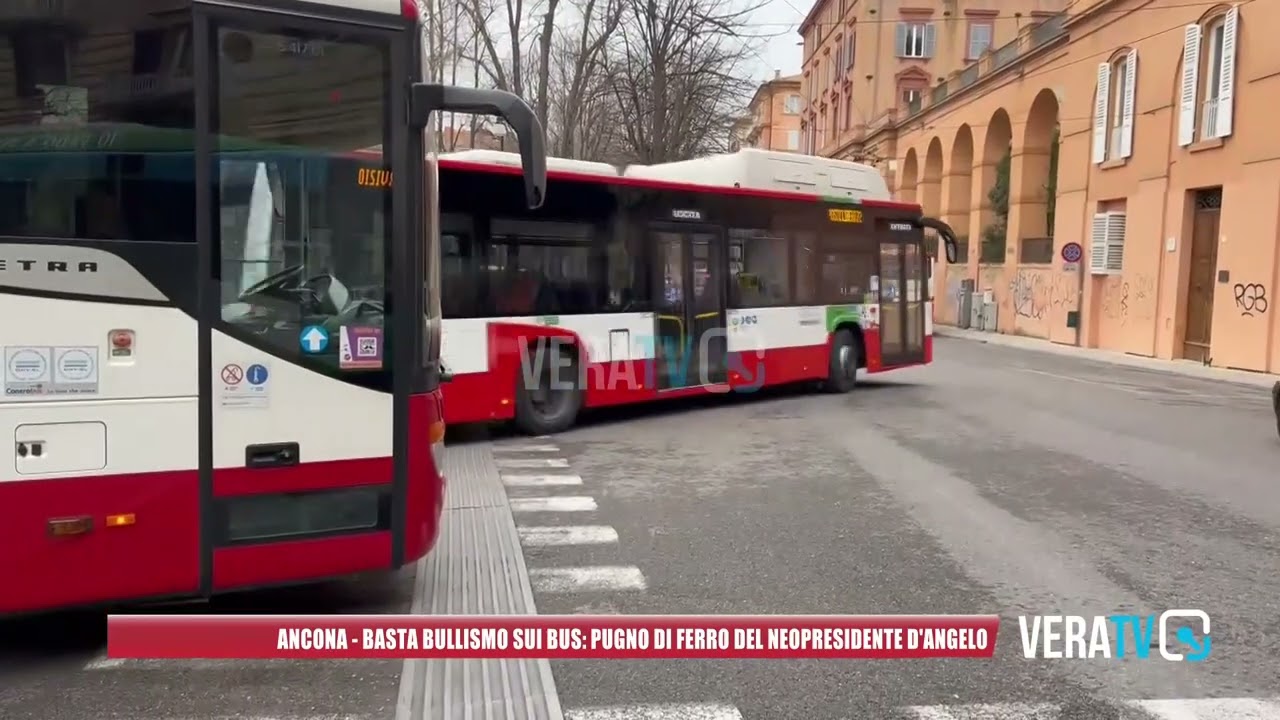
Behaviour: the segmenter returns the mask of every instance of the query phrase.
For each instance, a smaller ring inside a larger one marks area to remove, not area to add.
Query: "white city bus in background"
[[[893,202],[881,174],[871,166],[825,158],[752,150],[671,163],[620,169],[601,163],[550,158],[549,203],[532,211],[510,200],[519,183],[520,157],[510,153],[476,150],[442,155],[440,160],[444,337],[443,362],[452,379],[444,385],[446,419],[450,424],[512,420],[532,434],[556,432],[572,425],[581,409],[812,381],[838,393],[853,389],[859,369],[872,374],[932,361],[931,260],[924,229],[938,230],[949,261],[955,261],[955,234],[943,223],[923,217],[919,204]]]
[[[536,208],[546,191],[542,129],[527,106],[508,93],[424,84],[423,34],[415,3],[401,0],[66,0],[0,3],[0,239],[0,438],[0,614],[34,612],[75,605],[203,596],[251,587],[297,583],[402,566],[426,554],[435,540],[443,501],[437,174],[427,117],[440,110],[502,114],[520,137],[524,179],[513,190]],[[361,190],[362,204],[347,203],[367,168],[399,182]]]

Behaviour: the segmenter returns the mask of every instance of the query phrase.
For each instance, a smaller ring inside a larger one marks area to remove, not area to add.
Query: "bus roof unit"
[[[874,200],[886,201],[892,199],[886,184],[878,169],[866,165],[828,158],[754,149],[744,149],[735,153],[714,155],[697,159],[646,166],[629,166],[623,175],[632,178],[770,191],[795,192],[847,199],[851,201]]]
[[[481,149],[469,149],[465,150],[439,154],[440,159],[461,162],[519,168],[523,165],[519,153]],[[618,169],[608,163],[560,158],[547,156],[547,170],[586,175],[598,175],[617,178],[620,174]]]

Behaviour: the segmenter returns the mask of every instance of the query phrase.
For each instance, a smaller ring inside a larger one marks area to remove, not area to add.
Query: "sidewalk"
[[[1165,372],[1204,379],[1231,382],[1269,388],[1280,380],[1280,375],[1205,366],[1199,363],[1183,360],[1167,360],[1098,349],[1083,348],[1055,343],[1043,339],[996,333],[970,330],[934,324],[934,334],[941,337],[956,338],[1023,349],[1031,351],[1070,356],[1118,365]]]

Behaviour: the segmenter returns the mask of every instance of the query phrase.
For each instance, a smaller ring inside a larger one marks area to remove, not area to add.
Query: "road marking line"
[[[287,659],[163,659],[109,658],[103,655],[85,664],[83,671],[136,670],[188,671],[223,670],[243,671],[250,669],[271,669],[288,665],[291,661]],[[351,663],[362,662],[357,660],[331,660],[327,663]]]
[[[565,720],[742,720],[743,716],[735,706],[722,704],[674,704],[658,705],[644,705],[572,709],[565,711]]]
[[[647,586],[646,580],[640,570],[633,566],[594,566],[590,567],[546,568],[530,568],[529,572],[534,591],[546,593],[556,593],[645,590]]]
[[[93,671],[109,669],[118,667],[125,663],[127,659],[109,658],[105,653],[86,663],[83,669],[86,671]]]
[[[1280,698],[1203,698],[1201,699],[1180,699],[1131,701],[1127,704],[1163,720],[1273,720],[1280,717]]]
[[[552,452],[559,452],[558,446],[553,445],[537,444],[531,445],[498,445],[494,446],[494,452],[511,453],[529,453]]]
[[[512,487],[572,486],[584,484],[580,475],[550,475],[502,474],[503,484]]]
[[[586,496],[554,496],[550,497],[514,498],[509,500],[512,512],[546,512],[550,513],[567,512],[588,512],[597,510],[598,506],[593,498]]]
[[[525,545],[546,547],[561,546],[590,545],[617,543],[619,539],[617,531],[610,526],[538,526],[517,528],[521,541]]]
[[[1060,716],[1060,708],[1052,704],[998,703],[994,704],[980,704],[920,706],[904,708],[920,720],[1054,720]]]
[[[495,458],[495,462],[499,468],[510,468],[514,469],[527,468],[569,468],[568,460],[560,458]]]

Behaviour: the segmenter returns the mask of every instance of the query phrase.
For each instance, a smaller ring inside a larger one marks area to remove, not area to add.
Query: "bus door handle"
[[[282,467],[298,465],[300,461],[300,451],[299,444],[294,442],[286,443],[258,444],[246,446],[245,451],[245,466],[252,469]]]

